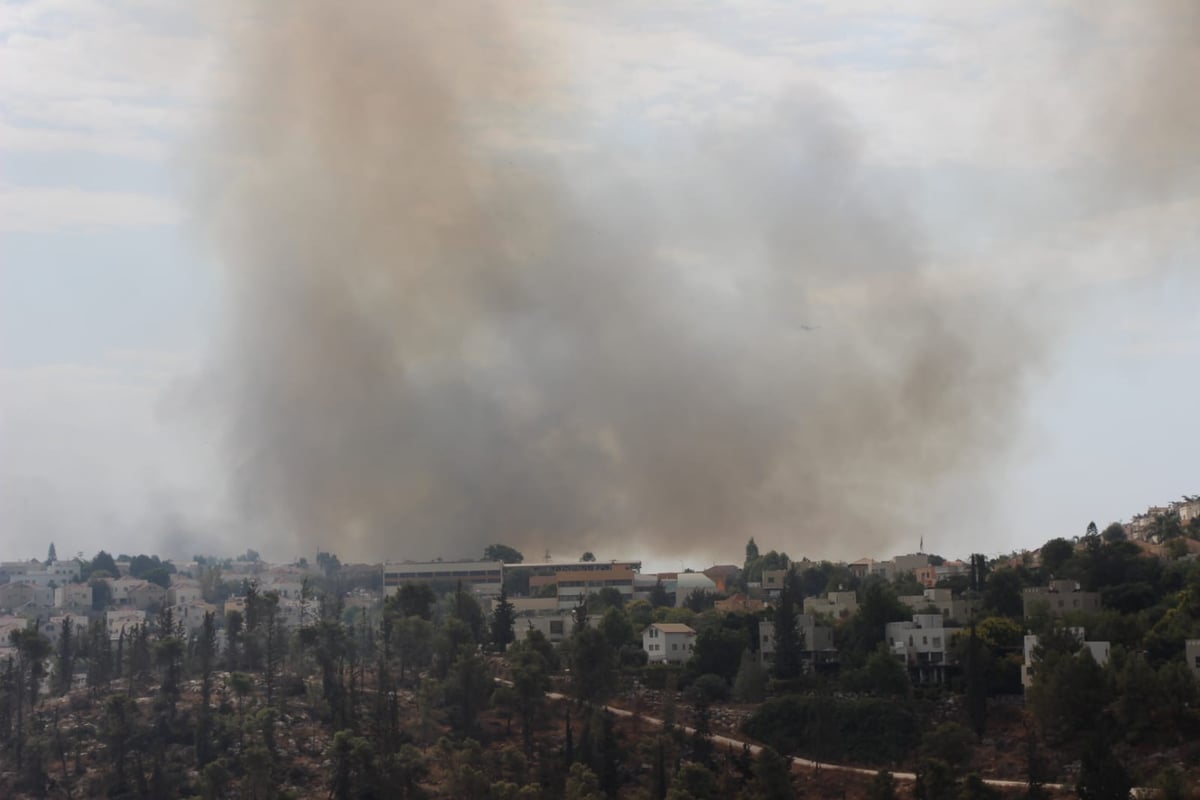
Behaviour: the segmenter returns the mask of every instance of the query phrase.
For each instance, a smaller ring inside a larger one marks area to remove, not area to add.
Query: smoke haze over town
[[[1194,299],[1200,100],[1189,86],[1200,65],[1200,20],[1190,2],[988,7],[938,3],[893,20],[867,2],[693,11],[498,3],[314,3],[148,15],[117,4],[77,15],[78,36],[53,35],[34,1],[0,19],[10,41],[3,171],[5,301],[0,525],[10,546],[26,536],[86,550],[96,531],[136,549],[186,554],[248,544],[279,555],[334,549],[346,560],[477,556],[492,541],[563,556],[736,559],[746,538],[799,555],[848,558],[928,547],[953,554],[1016,548],[1122,516],[1195,483],[1169,451],[1195,434],[1195,420],[1173,394],[1196,396],[1184,373],[1171,396],[1137,388],[1200,354]],[[99,50],[109,65],[73,99],[67,78]],[[18,89],[14,76],[66,51],[52,76]],[[96,310],[73,316],[61,296],[93,286]],[[138,65],[121,61],[121,36],[154,43]],[[32,275],[33,253],[50,253],[62,282]],[[21,131],[58,130],[35,147]]]

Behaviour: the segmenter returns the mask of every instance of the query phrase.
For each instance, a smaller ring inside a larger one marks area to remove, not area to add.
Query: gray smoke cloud
[[[1016,306],[980,291],[949,289],[927,277],[923,231],[907,207],[903,188],[878,184],[864,171],[860,137],[838,104],[811,86],[794,88],[752,122],[715,120],[667,152],[633,154],[597,141],[579,149],[515,147],[501,132],[538,133],[573,105],[551,78],[569,64],[570,43],[547,43],[499,3],[301,3],[245,23],[235,35],[237,85],[205,175],[205,210],[228,273],[230,320],[218,382],[230,417],[231,480],[245,509],[293,550],[332,549],[346,558],[472,556],[489,542],[506,542],[533,554],[705,553],[734,559],[748,535],[798,554],[849,556],[916,539],[948,485],[971,474],[984,480],[1019,422],[1025,384],[1042,344],[1039,328]]]

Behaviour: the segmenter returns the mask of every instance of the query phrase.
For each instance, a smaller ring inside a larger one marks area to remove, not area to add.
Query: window
[[[552,620],[550,623],[550,631],[551,635],[562,635],[564,631],[564,624],[562,620]]]
[[[933,642],[933,646],[936,647],[940,647],[941,645],[941,637],[934,637]]]
[[[678,650],[678,644],[673,643],[671,646],[672,651],[674,651]]]

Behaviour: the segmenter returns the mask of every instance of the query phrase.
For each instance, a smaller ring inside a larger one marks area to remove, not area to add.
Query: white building
[[[650,663],[684,663],[690,659],[693,651],[696,631],[686,624],[676,623],[651,623],[643,633],[643,648],[647,655]]]

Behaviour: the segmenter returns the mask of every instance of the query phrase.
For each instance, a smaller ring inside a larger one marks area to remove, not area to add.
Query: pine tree
[[[57,558],[55,545],[52,541],[49,545],[47,559],[47,564],[51,564],[57,561]]]

